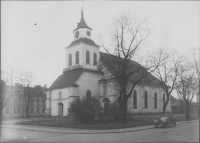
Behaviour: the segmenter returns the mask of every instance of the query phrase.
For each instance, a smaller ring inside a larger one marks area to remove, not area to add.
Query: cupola
[[[83,10],[81,13],[81,19],[79,23],[78,22],[77,27],[74,31],[73,29],[74,36],[74,40],[76,40],[80,38],[86,38],[91,39],[91,33],[92,29],[87,25],[84,19]]]

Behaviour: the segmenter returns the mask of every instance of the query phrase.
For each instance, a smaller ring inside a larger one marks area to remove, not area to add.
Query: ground
[[[188,123],[184,121],[177,124],[176,127],[171,126],[168,128],[156,128],[152,125],[140,127],[131,128],[127,129],[105,130],[99,130],[97,131],[89,130],[74,129],[55,127],[29,126],[23,125],[25,126],[14,125],[6,126],[5,123],[2,127],[2,134],[1,141],[6,142],[10,141],[29,142],[199,142],[199,120],[189,121]]]
[[[129,122],[126,124],[122,124],[118,122],[120,121],[113,121],[105,120],[103,123],[98,120],[92,121],[91,120],[88,124],[84,124],[78,121],[79,120],[74,121],[73,119],[63,118],[49,118],[49,121],[47,117],[45,120],[37,120],[37,118],[32,120],[33,121],[29,121],[19,122],[15,124],[22,125],[29,125],[46,126],[59,127],[70,128],[89,129],[101,130],[102,129],[117,129],[126,128],[143,126],[152,125],[154,124],[154,120],[159,118],[161,116],[159,115],[136,115],[138,116],[133,116],[131,121],[127,121]],[[177,121],[177,122],[181,121],[185,121],[186,119],[184,114],[175,114],[174,117]],[[197,116],[191,116],[191,118],[189,119],[194,120],[199,119],[199,117]]]

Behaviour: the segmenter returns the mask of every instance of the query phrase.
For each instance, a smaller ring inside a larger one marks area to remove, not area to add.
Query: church
[[[49,88],[47,92],[46,107],[46,114],[52,116],[67,116],[70,112],[70,104],[73,100],[77,98],[96,96],[100,101],[103,107],[105,99],[111,102],[116,101],[119,94],[112,86],[113,83],[106,79],[104,75],[105,73],[99,70],[98,66],[102,59],[105,57],[106,53],[100,52],[100,46],[93,41],[91,37],[92,33],[92,29],[86,23],[84,19],[83,10],[81,14],[81,19],[77,26],[73,31],[74,41],[72,41],[70,45],[65,48],[65,67],[62,74],[57,78]],[[157,78],[150,74],[144,78],[143,84],[136,85],[131,97],[128,100],[127,106],[127,110],[133,113],[158,113],[162,112],[163,105],[163,101],[165,101],[165,93],[163,89],[159,85],[160,82]],[[169,102],[165,112],[171,112],[171,102]]]

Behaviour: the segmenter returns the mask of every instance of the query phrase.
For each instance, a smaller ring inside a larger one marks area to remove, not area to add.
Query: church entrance
[[[59,102],[61,103],[58,103],[58,116],[63,116],[63,103]]]

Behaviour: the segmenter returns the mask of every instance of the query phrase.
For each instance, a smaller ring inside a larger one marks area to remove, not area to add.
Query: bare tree
[[[34,91],[30,86],[34,86],[32,85],[34,84],[36,80],[34,74],[30,72],[21,72],[19,73],[18,73],[21,78],[21,82],[23,85],[23,91],[18,91],[21,92],[23,95],[23,109],[24,117],[29,117],[29,113],[30,115],[29,110],[30,104],[33,104],[34,102],[38,102],[37,101],[31,98],[35,93],[35,89]]]
[[[176,83],[176,87],[175,87],[180,98],[181,98],[185,101],[186,107],[186,118],[189,118],[190,105],[192,101],[194,96],[197,94],[198,90],[198,79],[196,78],[196,74],[194,70],[191,66],[191,63],[187,63],[183,65],[182,65],[180,69],[179,68],[178,82]]]
[[[199,95],[197,96],[200,96],[200,48],[199,50],[195,49],[194,49],[192,53],[193,60],[192,61],[192,67],[195,69],[198,80],[199,89],[198,93]]]
[[[166,108],[169,102],[171,93],[174,89],[177,79],[179,71],[179,69],[184,60],[182,59],[184,58],[183,56],[179,56],[176,52],[170,52],[170,51],[163,48],[159,48],[152,56],[151,54],[151,60],[152,64],[157,65],[158,61],[160,61],[160,58],[163,59],[162,64],[160,64],[160,66],[153,72],[155,76],[159,79],[161,83],[160,84],[166,95],[166,100],[163,100],[163,114],[165,114]]]
[[[3,71],[1,71],[1,78],[4,80],[1,80],[1,84],[0,99],[0,115],[2,115],[2,112],[3,108],[4,108],[11,98],[13,94],[13,92],[16,92],[13,89],[13,81],[14,79],[18,79],[20,78],[16,76],[16,71],[12,69],[10,73]],[[1,124],[1,119],[0,122]],[[7,85],[8,84],[10,85]]]
[[[104,71],[104,75],[106,79],[112,81],[116,82],[119,89],[119,95],[117,100],[120,106],[121,112],[121,121],[126,123],[127,104],[127,100],[130,98],[135,87],[138,83],[142,83],[143,78],[148,75],[157,68],[158,64],[153,66],[150,65],[146,62],[142,65],[132,60],[135,56],[137,51],[141,45],[149,35],[149,30],[145,26],[145,20],[138,23],[137,18],[131,19],[129,14],[124,13],[118,17],[120,18],[115,19],[113,26],[113,30],[111,34],[112,40],[112,46],[114,49],[112,52],[105,46],[102,38],[100,39],[101,43],[101,46],[105,49],[106,53],[101,53],[101,58],[100,69]]]

